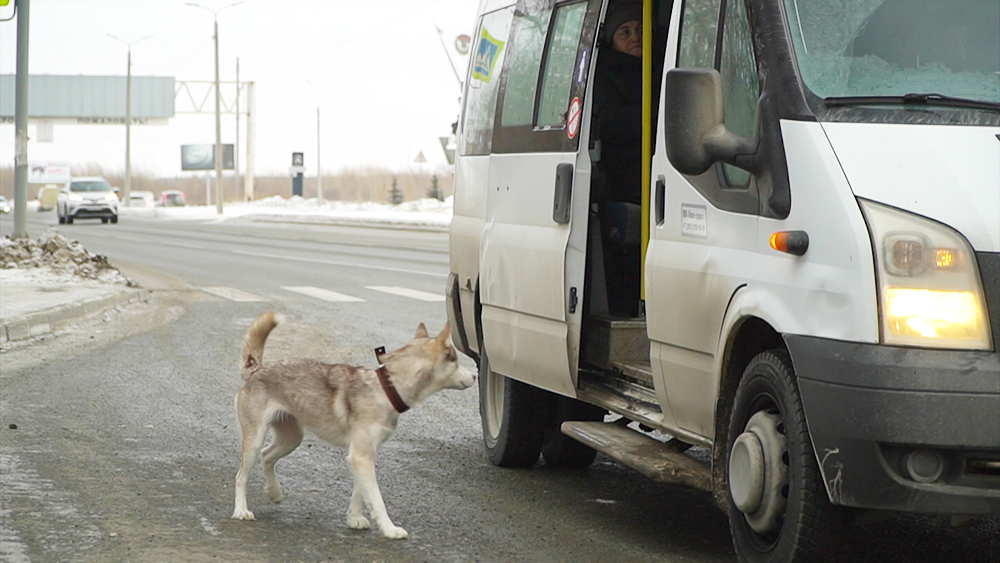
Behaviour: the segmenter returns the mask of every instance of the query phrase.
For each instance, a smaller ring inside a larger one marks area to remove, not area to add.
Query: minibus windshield
[[[896,99],[901,104],[916,101],[917,93],[933,93],[929,98],[926,94],[920,101],[933,105],[940,100],[963,100],[1000,103],[1000,0],[840,0],[784,0],[789,28],[800,74],[805,85],[815,95],[842,104],[851,98],[861,103],[893,104]],[[949,103],[954,107],[964,107],[959,103]]]

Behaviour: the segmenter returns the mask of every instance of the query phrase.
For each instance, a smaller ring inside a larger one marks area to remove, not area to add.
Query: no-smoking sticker
[[[569,139],[574,139],[579,131],[580,122],[582,110],[582,105],[579,97],[574,97],[570,104],[567,117],[567,134]]]

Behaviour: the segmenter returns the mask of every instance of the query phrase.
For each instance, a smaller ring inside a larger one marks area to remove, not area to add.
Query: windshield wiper
[[[930,105],[968,108],[1000,111],[1000,103],[956,97],[933,93],[909,93],[904,95],[894,96],[846,96],[828,97],[823,99],[824,105],[835,106],[892,104],[911,105]]]

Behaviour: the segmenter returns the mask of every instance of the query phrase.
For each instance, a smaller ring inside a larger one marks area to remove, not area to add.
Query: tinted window
[[[715,48],[717,36],[719,13],[721,0],[686,0],[684,7],[682,22],[681,41],[678,56],[677,67],[702,68],[715,68]]]
[[[509,73],[506,81],[501,124],[504,127],[531,125],[534,111],[536,89],[544,46],[546,33],[552,13],[550,8],[531,10],[531,6],[525,6],[525,11],[518,13],[514,19],[511,41],[511,59],[508,65]]]
[[[578,46],[588,4],[580,3],[561,6],[556,10],[548,47],[542,81],[540,102],[537,119],[535,124],[540,127],[565,127],[567,112],[577,59]]]
[[[70,192],[102,192],[111,191],[110,187],[107,183],[99,181],[86,181],[84,182],[72,182],[70,188]]]
[[[759,82],[747,15],[743,0],[728,0],[726,8],[726,17],[723,32],[720,67],[725,111],[725,125],[728,130],[743,137],[750,138],[755,136],[757,105],[759,94]],[[750,173],[729,165],[724,165],[723,169],[727,182],[732,185],[746,185],[750,179]]]
[[[506,42],[514,8],[508,8],[484,15],[481,20],[479,31],[470,62],[470,73],[467,90],[459,150],[460,155],[489,155],[492,145],[495,111],[501,72],[506,51]]]

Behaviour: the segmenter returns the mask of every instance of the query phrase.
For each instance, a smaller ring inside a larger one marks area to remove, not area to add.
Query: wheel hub
[[[762,534],[774,531],[780,527],[787,500],[783,491],[788,483],[787,466],[783,459],[788,439],[778,430],[782,420],[779,415],[761,411],[753,415],[747,423],[743,432],[735,440],[730,454],[729,467],[729,488],[734,504],[744,515],[749,526],[755,531]]]

